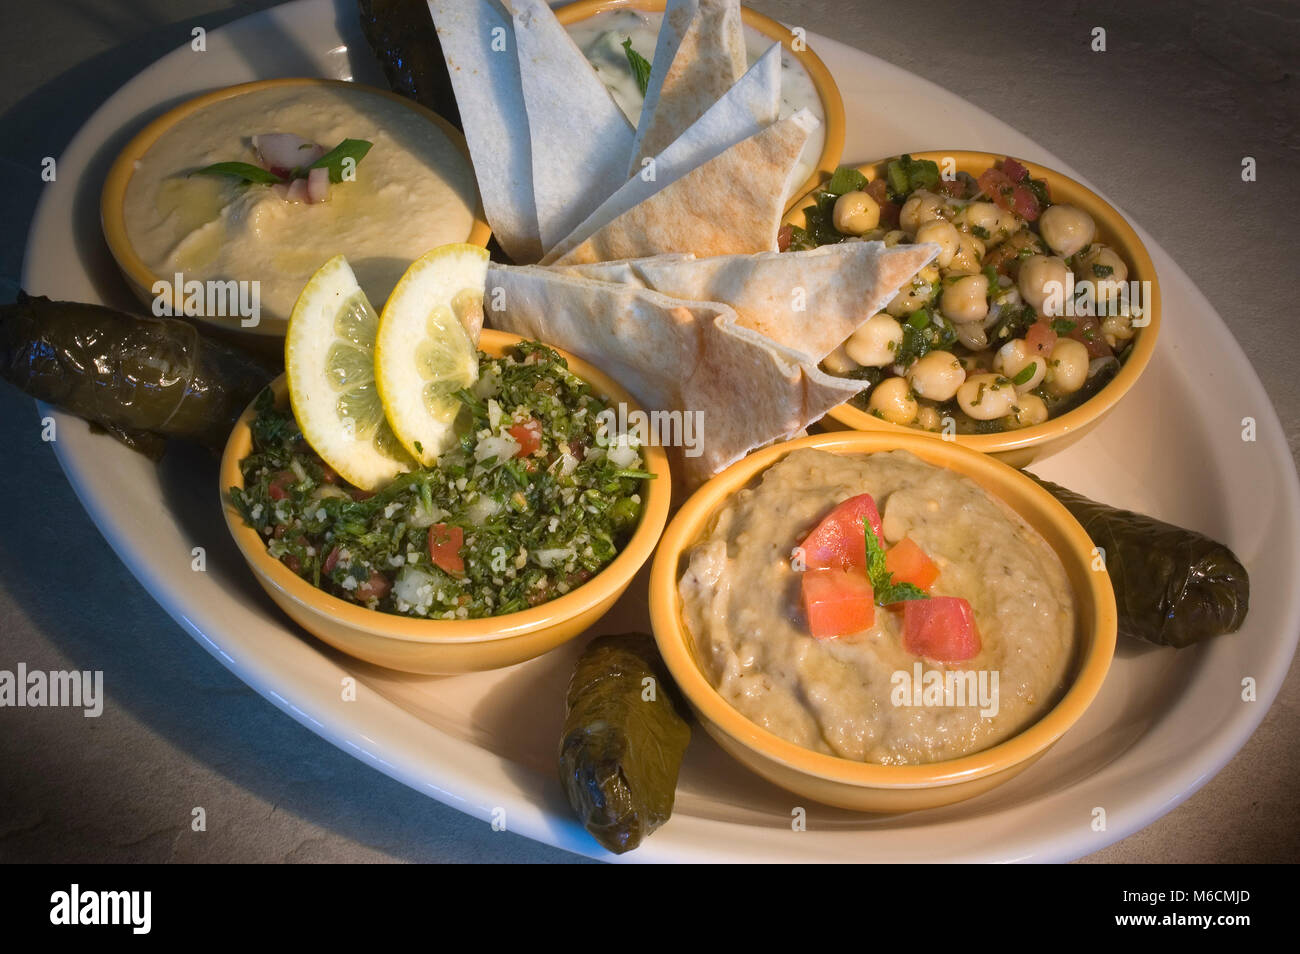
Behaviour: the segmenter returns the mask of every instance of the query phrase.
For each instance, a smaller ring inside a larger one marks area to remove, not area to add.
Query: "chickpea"
[[[915,236],[921,224],[936,219],[942,219],[946,207],[940,196],[924,191],[917,191],[905,202],[900,212],[900,229]]]
[[[917,273],[917,277],[923,281],[932,284],[938,283],[941,277],[940,267],[932,261],[930,264],[924,267]]]
[[[1094,221],[1088,213],[1074,205],[1062,204],[1051,206],[1043,212],[1039,220],[1041,236],[1056,254],[1062,257],[1072,256],[1090,244],[1095,236],[1096,229]]]
[[[1002,346],[995,355],[993,361],[994,369],[1008,378],[1013,380],[1031,363],[1035,364],[1035,369],[1027,381],[1015,385],[1017,390],[1022,393],[1031,391],[1041,383],[1047,372],[1047,358],[1036,351],[1031,352],[1024,339],[1013,339]]]
[[[957,223],[974,232],[978,230],[982,232],[990,246],[1000,243],[1020,229],[1022,221],[1012,213],[1002,209],[992,202],[981,201],[969,203],[957,216]]]
[[[1119,291],[1119,287],[1127,281],[1128,273],[1127,265],[1120,256],[1107,246],[1094,244],[1075,257],[1074,262],[1075,273],[1080,282],[1086,281],[1093,283],[1098,301],[1109,301],[1114,299]]]
[[[965,322],[980,321],[988,315],[988,278],[983,275],[969,275],[961,278],[951,284],[943,291],[940,302],[942,314],[956,322]]]
[[[939,430],[942,424],[942,417],[938,409],[928,405],[924,405],[918,411],[917,416],[914,422],[914,426],[928,431],[935,431]]]
[[[1090,361],[1086,346],[1080,342],[1069,338],[1060,338],[1049,356],[1045,387],[1055,395],[1071,394],[1079,390],[1085,382]]]
[[[917,395],[933,401],[945,401],[952,398],[966,378],[966,373],[961,363],[950,351],[931,351],[915,361],[907,371],[907,377]]]
[[[842,344],[823,359],[822,366],[828,372],[834,375],[844,376],[857,369],[860,365],[848,356],[846,345]]]
[[[948,268],[948,274],[979,274],[982,266],[982,260],[986,250],[984,242],[977,237],[966,233],[959,233],[959,239],[958,250],[950,261]]]
[[[905,378],[891,377],[882,381],[874,387],[870,395],[868,405],[869,410],[888,422],[907,426],[916,418],[919,406]]]
[[[860,191],[851,191],[841,195],[836,201],[833,210],[833,225],[839,232],[850,235],[861,235],[878,227],[881,212],[879,204],[867,193]]]
[[[1061,310],[1056,307],[1057,302],[1064,303],[1068,270],[1066,264],[1062,258],[1039,255],[1032,255],[1021,264],[1018,279],[1018,287],[1024,301],[1043,314],[1048,314],[1044,307],[1050,297],[1054,299],[1051,314],[1057,314]]]
[[[1017,428],[1034,426],[1045,422],[1048,417],[1048,411],[1045,402],[1035,394],[1019,394],[1010,415],[1011,423]]]
[[[1112,348],[1117,347],[1119,343],[1127,341],[1133,337],[1134,333],[1131,316],[1124,314],[1108,315],[1102,322],[1101,332]]]
[[[960,233],[952,224],[942,219],[933,219],[920,225],[916,232],[916,243],[933,243],[940,246],[940,251],[933,262],[941,268],[947,268],[958,250],[960,242]]]
[[[967,378],[957,390],[956,395],[959,406],[967,415],[976,420],[991,420],[1009,415],[1016,402],[1016,391],[1010,380],[998,374],[978,374]]]
[[[886,247],[894,247],[904,242],[907,238],[907,234],[901,230],[895,229],[885,233],[882,240]]]
[[[903,339],[903,330],[899,322],[886,313],[880,313],[870,318],[852,334],[843,346],[848,357],[859,365],[867,367],[883,367],[892,363]]]
[[[905,317],[920,308],[928,304],[933,296],[934,286],[918,279],[914,279],[908,286],[901,290],[890,302],[885,309],[888,314],[897,318]]]

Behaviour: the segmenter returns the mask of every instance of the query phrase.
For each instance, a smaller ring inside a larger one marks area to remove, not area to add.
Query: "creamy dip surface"
[[[171,283],[178,271],[186,279],[259,281],[262,320],[287,320],[301,289],[320,266],[335,255],[345,254],[372,303],[379,309],[410,262],[437,245],[465,240],[471,231],[478,196],[470,162],[437,125],[402,104],[363,89],[291,85],[255,91],[213,104],[176,123],[140,158],[125,193],[124,218],[129,240],[153,273]],[[355,169],[355,181],[331,184],[328,201],[312,204],[285,201],[269,187],[223,176],[189,175],[195,169],[223,161],[258,162],[250,137],[270,133],[293,133],[330,150],[349,137],[374,143]]]
[[[684,616],[708,676],[725,699],[753,722],[802,747],[848,759],[885,764],[927,763],[972,754],[1011,737],[1043,716],[1061,696],[1072,671],[1076,640],[1073,598],[1058,556],[1019,516],[965,476],[927,464],[905,451],[845,456],[805,448],[790,454],[720,508],[704,538],[692,550],[680,584]],[[880,509],[887,545],[909,535],[941,568],[931,593],[969,600],[983,642],[974,659],[946,665],[911,655],[903,649],[901,614],[877,606],[874,627],[853,636],[822,640],[810,636],[800,601],[800,574],[791,565],[792,551],[841,500],[870,492]],[[976,698],[963,706],[897,704],[901,672],[912,682],[918,667],[932,681],[954,672],[997,673],[996,715],[985,717]]]
[[[622,45],[625,38],[631,38],[633,49],[652,64],[663,13],[620,9],[602,11],[566,28],[592,64],[618,104],[634,126],[638,123],[644,100]],[[809,137],[801,157],[795,182],[800,187],[815,169],[825,144],[825,116],[821,101],[811,77],[791,51],[783,48],[782,53],[780,118],[788,117],[800,108],[807,107],[821,124]],[[776,41],[747,25],[744,29],[748,61],[751,66]]]

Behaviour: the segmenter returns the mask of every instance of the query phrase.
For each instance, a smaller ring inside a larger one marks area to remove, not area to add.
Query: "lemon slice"
[[[408,453],[428,467],[456,441],[455,419],[463,406],[454,393],[473,385],[479,376],[475,338],[482,323],[483,296],[489,255],[486,249],[468,244],[450,244],[433,249],[412,264],[401,278],[382,311],[375,347],[375,376],[384,411],[394,434]]]
[[[379,320],[343,255],[332,258],[315,273],[297,298],[288,326],[285,347],[286,374],[293,412],[308,444],[344,479],[363,490],[375,490],[414,465],[388,427],[376,386],[374,371],[374,344]]]

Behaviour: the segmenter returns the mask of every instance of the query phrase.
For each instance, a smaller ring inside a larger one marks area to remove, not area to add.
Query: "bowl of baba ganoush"
[[[948,804],[983,793],[1030,766],[1081,717],[1100,689],[1114,653],[1117,629],[1115,600],[1107,574],[1086,533],[1061,505],[1029,478],[986,455],[924,436],[843,431],[797,439],[758,451],[719,474],[694,493],[664,532],[652,569],[649,602],[655,638],[673,677],[711,737],[744,765],[780,787],[826,804],[862,811],[899,812]]]
[[[454,241],[485,245],[489,237],[464,136],[442,117],[396,94],[350,82],[312,78],[283,78],[228,87],[189,100],[151,122],[132,139],[110,168],[101,196],[101,218],[107,245],[133,292],[156,314],[189,315],[221,333],[241,334],[249,344],[264,338],[267,348],[278,348],[299,291],[325,260],[344,253],[371,301],[384,302],[410,263],[431,248]]]

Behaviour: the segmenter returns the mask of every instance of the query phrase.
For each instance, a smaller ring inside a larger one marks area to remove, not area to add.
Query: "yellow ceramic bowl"
[[[1118,374],[1100,392],[1074,410],[1036,426],[997,434],[952,436],[959,445],[996,456],[1015,467],[1024,467],[1035,459],[1050,456],[1073,444],[1097,425],[1137,382],[1153,355],[1161,322],[1161,301],[1159,284],[1151,257],[1133,229],[1112,206],[1078,182],[1048,168],[1019,159],[1034,178],[1047,180],[1053,202],[1072,204],[1087,211],[1097,225],[1097,241],[1112,247],[1129,266],[1129,281],[1149,282],[1150,325],[1137,331],[1132,352]],[[930,433],[884,421],[847,403],[830,411],[822,426],[866,430],[881,430],[902,434]],[[977,177],[1005,157],[1001,154],[960,150],[942,150],[911,153],[913,158],[933,160],[941,165],[951,157],[958,171],[965,171]],[[786,218],[786,224],[805,225],[804,210],[814,204],[810,193],[797,202]],[[857,167],[870,181],[884,174],[889,158]]]
[[[101,220],[103,232],[111,253],[132,291],[144,304],[152,306],[154,299],[153,288],[161,278],[148,267],[134,248],[125,227],[124,206],[126,192],[137,162],[161,137],[179,122],[217,102],[268,89],[295,86],[330,86],[382,96],[401,104],[436,125],[457,147],[469,163],[469,153],[463,135],[439,115],[405,98],[385,90],[344,81],[304,77],[262,80],[220,89],[189,100],[152,121],[129,142],[109,169],[101,195]],[[198,317],[202,322],[220,335],[263,351],[279,352],[286,325],[284,321],[263,321],[253,328],[241,328],[238,318]],[[476,209],[470,233],[461,240],[485,247],[491,233],[480,204]],[[174,313],[181,313],[177,303],[173,302]],[[171,287],[171,276],[166,276],[166,284]]]
[[[742,19],[747,26],[782,44],[800,63],[810,76],[820,99],[824,115],[825,142],[813,173],[796,191],[796,196],[786,208],[792,208],[799,198],[834,172],[842,158],[846,128],[843,101],[836,82],[821,59],[802,42],[800,50],[794,47],[794,36],[789,29],[777,21],[748,7],[741,7]],[[660,13],[665,9],[666,0],[578,0],[554,11],[561,24],[570,25],[607,10],[624,9]]]
[[[289,616],[314,635],[339,650],[372,663],[394,669],[425,674],[449,674],[495,669],[526,661],[556,647],[591,627],[608,611],[652,553],[666,521],[672,484],[666,454],[660,446],[644,448],[645,469],[657,476],[644,482],[642,515],[634,534],[614,560],[591,580],[556,599],[520,612],[476,620],[424,620],[367,609],[319,590],[269,554],[259,532],[247,526],[228,498],[228,489],[244,486],[239,464],[251,450],[250,422],[255,412],[250,405],[233,430],[221,461],[220,484],[222,505],[229,530],[262,587]],[[613,405],[626,404],[630,413],[638,405],[612,379],[585,362],[562,351],[571,370]],[[484,328],[479,349],[496,357],[522,339],[511,334]],[[279,401],[288,400],[283,375],[272,386]]]
[[[826,804],[861,811],[896,813],[953,803],[982,793],[1008,780],[1032,764],[1080,718],[1099,691],[1115,650],[1117,627],[1115,600],[1107,573],[1091,569],[1093,543],[1064,507],[1027,477],[988,456],[917,434],[843,431],[797,439],[758,451],[714,477],[687,501],[664,533],[651,570],[649,600],[654,635],[671,674],[710,735],[729,753],[759,775],[799,795]],[[720,506],[790,451],[811,447],[842,455],[904,449],[926,462],[966,475],[1021,515],[1059,555],[1075,598],[1078,642],[1072,681],[1064,696],[1042,719],[1011,739],[976,754],[931,764],[892,766],[858,762],[808,750],[774,735],[743,716],[718,693],[701,668],[705,657],[683,622],[678,584],[690,548],[701,538]]]

